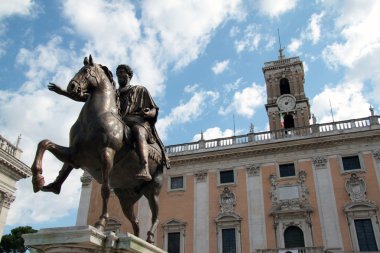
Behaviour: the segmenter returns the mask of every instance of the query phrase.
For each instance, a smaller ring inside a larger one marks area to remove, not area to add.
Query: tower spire
[[[277,31],[278,29],[278,33],[279,47],[279,60],[281,60],[285,58],[284,53],[283,55],[284,48],[282,48],[280,36],[279,29],[278,27]]]

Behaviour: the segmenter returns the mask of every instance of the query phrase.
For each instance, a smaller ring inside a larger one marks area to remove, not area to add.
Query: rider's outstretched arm
[[[73,93],[70,93],[65,90],[64,90],[59,86],[53,83],[49,83],[48,88],[50,90],[60,95],[66,96],[67,97],[76,101],[83,102],[84,102],[87,100],[88,96],[88,94],[84,94],[83,96],[77,95]]]

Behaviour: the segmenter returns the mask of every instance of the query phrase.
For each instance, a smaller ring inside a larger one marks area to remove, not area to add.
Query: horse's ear
[[[94,64],[91,54],[90,54],[89,58],[89,62],[90,66],[94,66]]]
[[[85,57],[83,63],[86,67],[89,63],[88,59],[89,58]]]

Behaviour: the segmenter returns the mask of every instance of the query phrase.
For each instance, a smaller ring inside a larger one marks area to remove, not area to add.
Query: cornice
[[[221,159],[235,159],[255,156],[264,154],[266,155],[290,152],[325,148],[348,144],[352,143],[363,142],[369,143],[379,141],[380,143],[380,129],[371,130],[356,132],[335,134],[320,136],[309,136],[305,138],[280,139],[276,142],[266,143],[254,143],[254,142],[242,144],[238,146],[230,146],[224,149],[204,149],[188,154],[177,154],[173,156],[170,156],[171,164],[174,165],[182,165],[197,162],[208,162],[217,161]]]
[[[16,158],[12,156],[0,149],[0,168],[1,172],[11,176],[17,180],[28,177],[32,175],[31,170],[28,166]]]

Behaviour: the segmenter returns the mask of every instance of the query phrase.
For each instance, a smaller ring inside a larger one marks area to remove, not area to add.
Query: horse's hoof
[[[41,174],[37,174],[37,175],[32,177],[33,190],[35,193],[41,190],[43,187],[45,183],[44,178]]]
[[[42,187],[41,191],[46,192],[51,192],[58,195],[59,193],[60,195],[61,188],[61,184],[59,184],[55,182],[51,183],[43,187]]]

